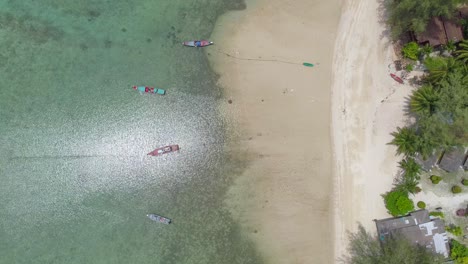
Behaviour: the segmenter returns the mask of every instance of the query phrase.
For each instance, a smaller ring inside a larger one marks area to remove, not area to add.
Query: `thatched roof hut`
[[[458,9],[459,15],[462,18],[467,18],[468,16],[468,6],[464,6]]]
[[[447,44],[449,40],[456,42],[463,40],[463,34],[461,26],[453,19],[449,20],[444,18],[434,17],[429,22],[427,26],[425,31],[415,36],[416,40],[419,44],[428,44],[432,46],[436,46],[443,45]]]
[[[437,46],[448,43],[447,42],[447,40],[442,20],[438,17],[434,17],[428,23],[425,31],[417,35],[416,34],[416,39],[419,44],[427,44],[427,43],[432,46]]]
[[[448,41],[458,42],[464,39],[463,36],[462,27],[453,20],[443,20],[443,22],[447,38]]]

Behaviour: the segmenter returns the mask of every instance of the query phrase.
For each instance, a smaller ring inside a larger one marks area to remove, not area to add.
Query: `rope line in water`
[[[76,159],[89,158],[108,157],[140,157],[138,156],[134,156],[124,155],[126,156],[118,155],[69,155],[67,156],[18,156],[8,158],[11,160],[32,159]]]
[[[297,65],[302,65],[308,67],[313,67],[314,65],[314,64],[306,62],[300,63],[289,61],[274,59],[265,59],[247,58],[239,57],[228,53],[224,51],[217,49],[214,50],[219,53],[220,53],[232,58],[240,60],[251,61],[273,62],[277,62],[281,63]]]

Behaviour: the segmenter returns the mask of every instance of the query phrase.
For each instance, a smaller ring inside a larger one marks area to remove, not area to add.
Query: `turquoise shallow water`
[[[242,2],[215,0],[198,1],[166,0],[105,1],[75,0],[6,1],[0,1],[0,151],[0,263],[262,263],[250,242],[245,238],[223,205],[223,198],[235,172],[242,169],[243,163],[233,161],[223,153],[222,145],[225,140],[223,120],[219,117],[216,106],[222,97],[222,93],[201,49],[184,48],[179,44],[183,40],[208,37],[217,16],[229,9],[243,8]],[[181,145],[181,152],[156,158],[145,155],[155,148],[174,143]],[[131,89],[130,85],[148,85],[167,89],[167,96],[141,95]],[[173,219],[173,224],[168,226],[154,223],[145,218],[147,213],[158,213]]]

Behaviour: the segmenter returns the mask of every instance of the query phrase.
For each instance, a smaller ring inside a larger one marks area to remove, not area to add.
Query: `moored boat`
[[[133,86],[132,88],[135,90],[139,91],[141,93],[150,93],[154,94],[165,95],[166,91],[164,89],[154,88],[156,87],[140,86]]]
[[[215,43],[207,40],[195,40],[193,41],[186,41],[182,43],[184,46],[195,47],[203,47],[207,46],[212,45]]]
[[[405,83],[404,82],[401,78],[396,75],[392,73],[390,75],[393,79],[401,84]]]
[[[179,149],[179,145],[171,145],[167,146],[158,148],[147,154],[147,155],[156,156],[157,156],[172,152],[180,150]]]
[[[147,217],[153,221],[166,224],[170,224],[171,223],[171,219],[161,216],[154,214],[147,214]]]

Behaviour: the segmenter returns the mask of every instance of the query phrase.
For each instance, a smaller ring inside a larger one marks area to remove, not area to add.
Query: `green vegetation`
[[[457,51],[455,51],[455,55],[457,55],[456,59],[466,64],[467,62],[468,64],[468,40],[463,40],[459,45],[459,50]]]
[[[454,41],[453,40],[449,40],[445,46],[444,44],[444,48],[443,46],[444,50],[445,50],[451,53],[452,52],[456,50],[456,46]]]
[[[429,73],[424,79],[425,84],[414,92],[410,98],[410,109],[416,118],[416,122],[409,127],[397,128],[397,131],[392,133],[393,139],[390,143],[397,146],[397,153],[409,156],[419,153],[425,158],[432,154],[434,149],[447,149],[454,146],[464,146],[468,145],[468,100],[468,65],[464,59],[468,59],[468,42],[465,50],[466,57],[462,57],[461,49],[455,53],[459,55],[455,58],[445,58],[441,57],[433,58],[428,58],[424,61]]]
[[[411,64],[407,64],[405,67],[405,69],[407,72],[411,72],[413,69],[413,64],[409,63]]]
[[[430,179],[433,184],[438,184],[442,179],[442,177],[436,175],[432,175],[431,174]]]
[[[412,200],[408,197],[408,193],[401,190],[392,190],[392,191],[385,193],[387,194],[382,195],[384,199],[385,203],[385,205],[389,213],[393,216],[398,216],[405,215],[409,212],[414,210],[414,204]]]
[[[462,190],[460,186],[454,185],[456,186],[453,186],[451,190],[454,194],[462,192]]]
[[[468,186],[468,179],[464,179],[463,178],[462,183],[464,186]]]
[[[456,236],[461,236],[463,233],[462,228],[460,226],[450,225],[445,227],[447,231],[451,233]]]
[[[467,264],[468,262],[468,248],[461,243],[456,240],[451,240],[450,242],[451,254],[450,256],[452,260],[453,260],[458,264]]]
[[[468,19],[461,18],[459,21],[460,21],[460,25],[462,26],[463,35],[465,39],[468,39]]]
[[[397,126],[397,132],[392,132],[392,134],[391,135],[395,138],[389,143],[397,146],[397,154],[403,154],[406,156],[412,156],[416,151],[418,147],[418,144],[419,140],[416,133],[416,130],[411,128],[405,127],[401,128]]]
[[[448,58],[444,57],[429,57],[424,61],[424,65],[428,68],[429,74],[426,79],[429,83],[437,84],[441,81],[447,78],[448,75],[457,71],[461,65],[458,61],[451,57]]]
[[[419,180],[420,179],[419,174],[421,170],[421,166],[412,158],[407,158],[399,162],[399,167],[404,170],[406,176],[407,175],[409,177],[414,178],[417,180]]]
[[[425,202],[421,201],[420,200],[417,204],[417,207],[421,209],[425,209],[426,207],[426,206]]]
[[[407,158],[399,162],[399,167],[405,171],[396,181],[394,190],[397,190],[414,194],[421,190],[418,186],[418,181],[420,178],[419,174],[421,169],[420,165],[416,163],[416,161],[412,158]]]
[[[428,55],[432,53],[433,51],[433,47],[431,45],[427,44],[421,47],[420,48],[420,55]]]
[[[386,238],[381,244],[378,238],[367,232],[362,225],[359,225],[357,233],[348,233],[349,245],[347,251],[347,255],[343,257],[343,262],[349,264],[374,264],[378,263],[393,264],[434,264],[443,263],[443,256],[433,254],[423,247],[413,244],[405,238],[397,236]]]
[[[437,91],[433,89],[431,85],[424,85],[418,89],[413,92],[410,101],[410,109],[414,112],[421,115],[432,115],[436,111],[437,103],[440,99]]]
[[[419,47],[417,43],[415,42],[410,42],[406,44],[402,49],[403,56],[412,60],[418,60],[419,51]]]
[[[434,211],[429,213],[430,216],[439,217],[443,219],[445,217],[443,213],[443,212]]]
[[[417,1],[411,0],[387,0],[386,4],[389,15],[387,22],[391,28],[393,37],[396,38],[408,31],[412,31],[419,33],[425,31],[427,25],[431,18],[434,17],[441,16],[449,18],[453,16],[454,12],[459,4],[466,3],[468,2],[467,0],[421,0]]]

